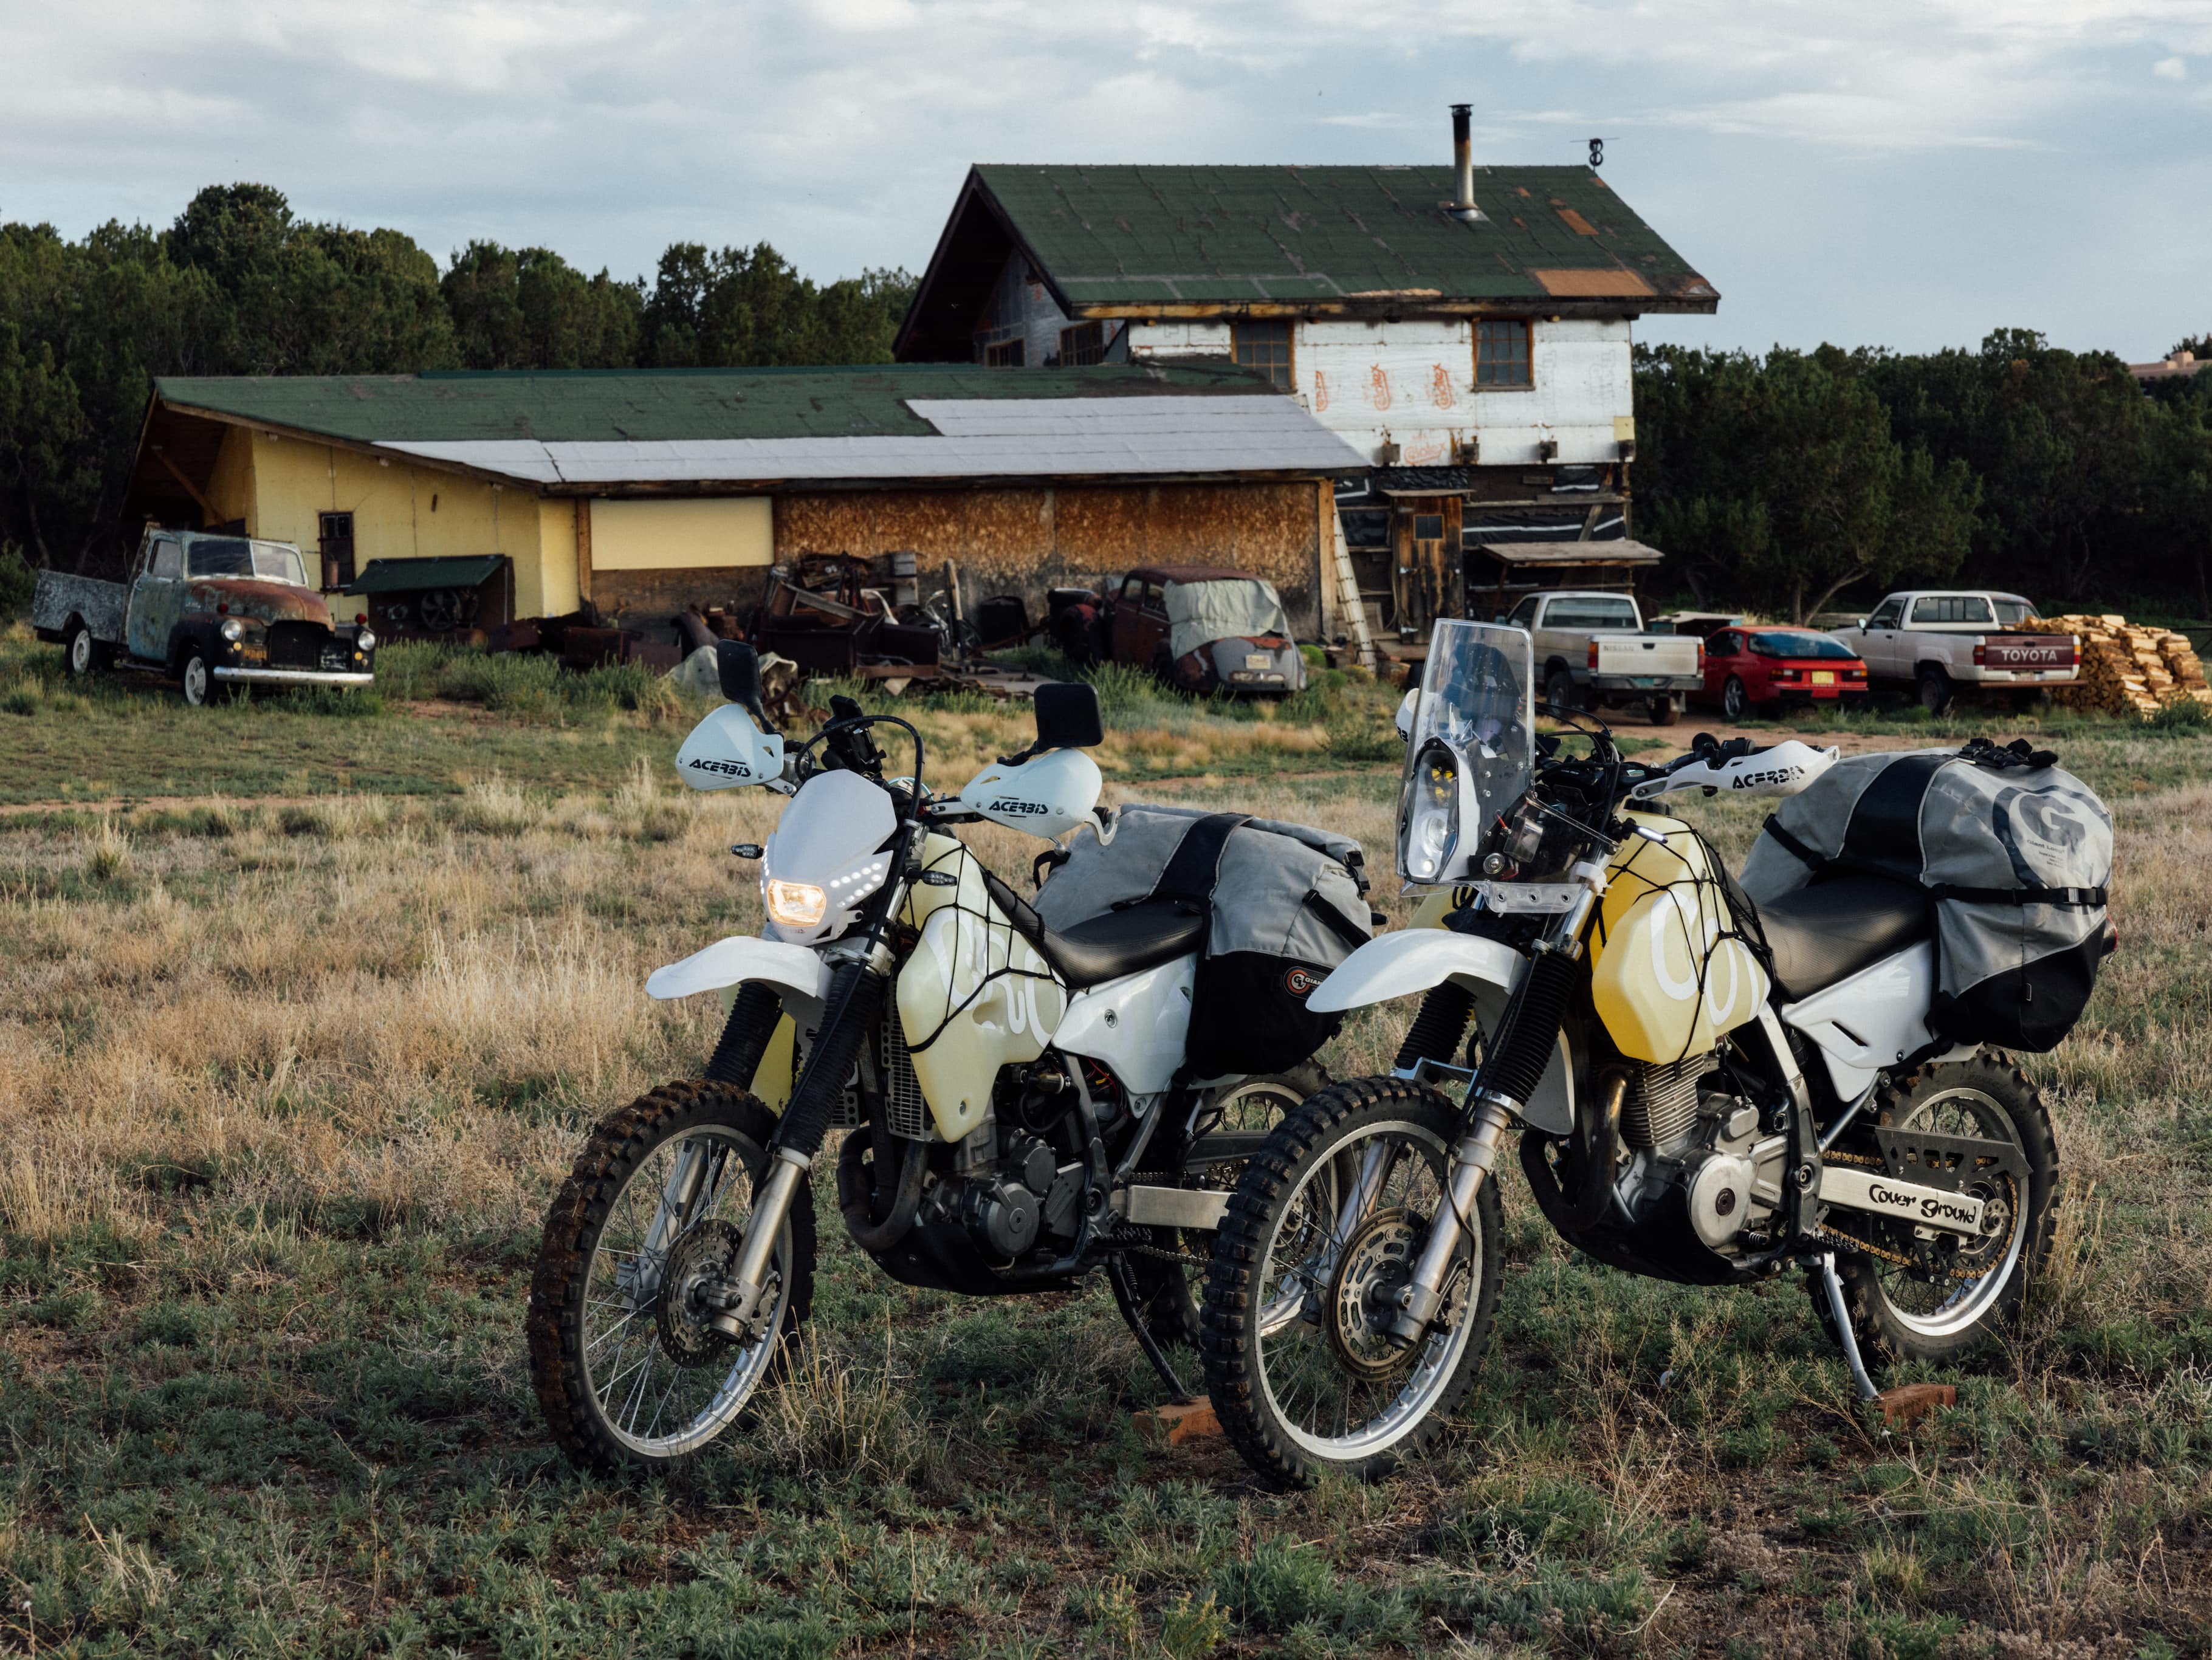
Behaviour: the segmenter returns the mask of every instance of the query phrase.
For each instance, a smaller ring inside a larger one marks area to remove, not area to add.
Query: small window
[[[1901,599],[1893,598],[1886,600],[1868,619],[1867,625],[1869,629],[1888,629],[1896,627],[1901,614],[1903,603]]]
[[[1274,385],[1288,392],[1293,384],[1293,373],[1291,324],[1286,321],[1240,322],[1232,325],[1232,352],[1237,363],[1262,370]]]
[[[1523,629],[1532,627],[1539,601],[1534,597],[1523,599],[1506,619],[1506,625]]]
[[[1126,600],[1133,602],[1141,599],[1144,586],[1141,579],[1133,575],[1125,579],[1121,597]]]
[[[1475,334],[1475,382],[1478,389],[1528,387],[1533,385],[1530,325],[1526,319],[1485,319],[1477,321]]]
[[[1097,321],[1066,327],[1060,331],[1060,363],[1063,367],[1077,367],[1097,364],[1103,362],[1106,344],[1103,325]]]
[[[323,587],[328,590],[337,590],[353,582],[355,575],[354,535],[354,516],[351,511],[321,512],[319,516],[319,551],[321,556]]]
[[[1989,600],[1978,595],[1950,594],[1925,596],[1914,603],[1912,618],[1913,624],[1988,624],[1994,620]]]
[[[1546,614],[1546,626],[1552,629],[1636,631],[1639,623],[1633,602],[1626,599],[1599,595],[1565,596],[1553,600]]]
[[[1721,657],[1734,657],[1739,650],[1738,635],[1724,631],[1713,636],[1706,647],[1708,656]]]
[[[1809,631],[1785,630],[1755,633],[1750,636],[1750,651],[1757,656],[1784,660],[1854,660],[1856,654],[1841,642],[1826,634]]]
[[[1161,583],[1154,581],[1146,583],[1144,596],[1147,605],[1155,608],[1164,606],[1164,587]]]
[[[195,578],[249,577],[255,575],[252,545],[246,538],[197,538],[190,548],[190,575]]]
[[[2000,594],[1991,596],[1998,623],[2008,628],[2016,627],[2039,614],[2032,603],[2018,596]]]
[[[1024,367],[1025,363],[1025,341],[1021,337],[986,345],[984,352],[985,367],[998,368]]]
[[[1440,541],[1443,536],[1443,519],[1442,514],[1415,514],[1413,518],[1413,537],[1415,541]]]
[[[181,554],[179,544],[173,539],[162,538],[155,542],[149,574],[156,578],[174,579],[181,575],[182,566]]]

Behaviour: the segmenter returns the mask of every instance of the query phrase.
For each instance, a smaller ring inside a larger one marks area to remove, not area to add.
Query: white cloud
[[[2152,65],[2152,71],[2156,76],[2178,81],[2185,79],[2187,71],[2185,59],[2178,55],[2159,60]]]

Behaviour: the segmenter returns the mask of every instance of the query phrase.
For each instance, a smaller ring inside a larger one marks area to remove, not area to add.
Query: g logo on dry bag
[[[1285,975],[1283,983],[1285,989],[1293,997],[1304,999],[1320,983],[1321,976],[1304,966],[1293,966]]]

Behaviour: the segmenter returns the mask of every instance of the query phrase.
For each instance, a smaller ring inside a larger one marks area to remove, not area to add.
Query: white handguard
[[[962,788],[959,800],[985,819],[1052,840],[1080,824],[1091,821],[1103,788],[1103,776],[1096,763],[1080,749],[1055,749],[1011,765],[1002,762],[984,768]]]
[[[709,791],[750,785],[774,785],[782,779],[785,769],[784,743],[780,735],[763,732],[745,709],[732,702],[713,710],[699,722],[680,748],[675,765],[680,778],[691,789]]]
[[[1797,794],[1836,763],[1840,751],[1836,745],[1817,750],[1796,739],[1758,751],[1718,761],[1705,757],[1693,757],[1668,773],[1635,786],[1631,794],[1640,800],[1692,788],[1739,795],[1779,797]]]

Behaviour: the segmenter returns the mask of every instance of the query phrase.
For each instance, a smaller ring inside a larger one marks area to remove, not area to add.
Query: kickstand
[[[1879,1395],[1865,1368],[1852,1324],[1848,1316],[1845,1296],[1832,1251],[1824,1251],[1817,1261],[1832,1316],[1859,1396],[1863,1402],[1877,1399]]]
[[[1107,1260],[1105,1272],[1114,1291],[1117,1306],[1143,1353],[1169,1390],[1175,1404],[1185,1404],[1195,1399],[1180,1380],[1161,1344],[1149,1329],[1130,1266],[1126,1256],[1118,1254]]]

